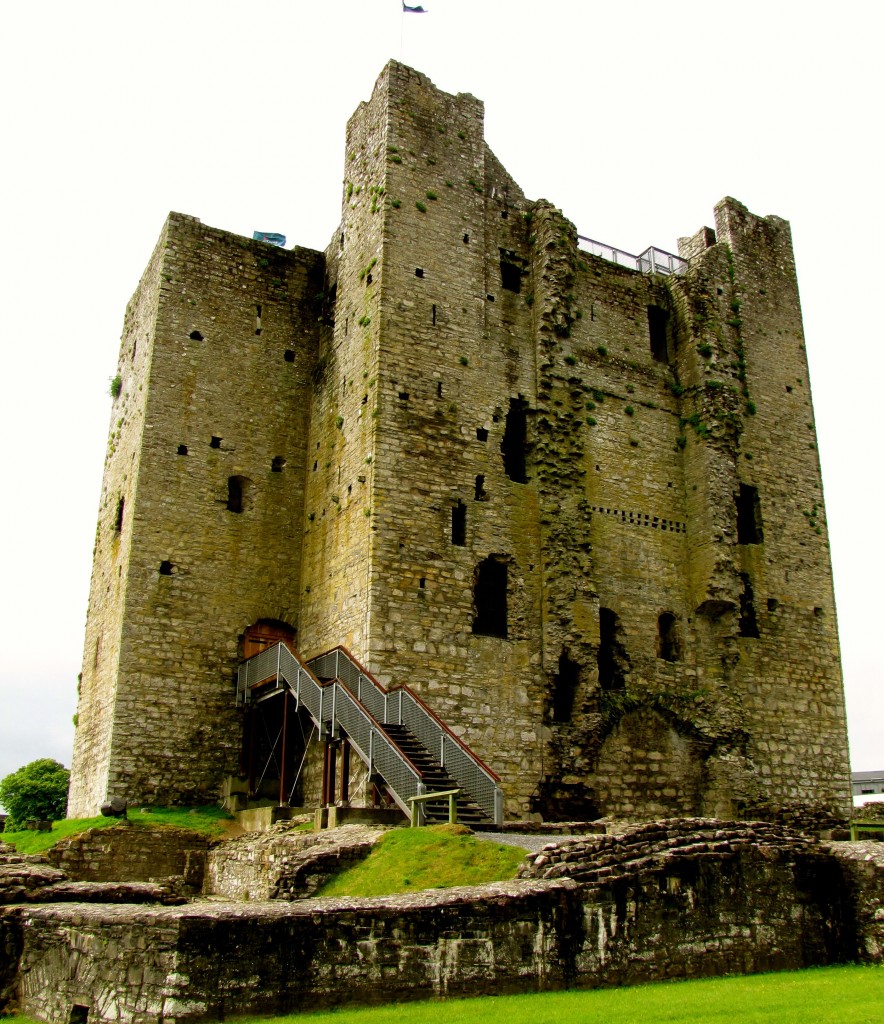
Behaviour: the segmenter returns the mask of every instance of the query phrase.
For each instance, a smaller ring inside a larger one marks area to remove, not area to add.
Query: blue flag
[[[402,5],[403,12],[408,13],[427,13],[425,9],[421,6],[408,6],[403,0]]]
[[[282,234],[271,232],[253,231],[253,239],[262,241],[280,247],[284,247],[286,243],[286,236]]]

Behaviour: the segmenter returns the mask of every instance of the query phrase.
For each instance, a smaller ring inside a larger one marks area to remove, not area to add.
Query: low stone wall
[[[80,835],[60,841],[48,853],[49,859],[73,881],[146,881],[159,878],[180,877],[186,886],[197,892],[201,891],[209,840],[193,831],[164,826],[121,825],[106,828],[90,829]]]
[[[829,848],[839,861],[844,872],[851,898],[853,913],[856,922],[859,959],[869,962],[884,962],[884,843],[875,841],[832,843]]]
[[[293,832],[280,823],[267,833],[248,835],[216,845],[209,851],[204,882],[204,893],[234,900],[302,899],[315,893],[328,878],[365,857],[384,830],[357,825],[345,826],[332,831],[316,832]]]
[[[881,959],[881,946],[867,939],[881,924],[882,864],[860,850],[843,857],[824,845],[775,825],[688,820],[635,827],[615,836],[591,836],[553,844],[526,859],[522,878],[513,882],[376,899],[311,899],[290,903],[197,903],[175,908],[60,906],[25,908],[20,997],[22,1012],[47,1020],[67,1020],[73,1005],[88,1007],[90,1022],[124,1020],[137,1024],[222,1018],[229,1015],[284,1012],[409,999],[635,983],[660,979],[797,968],[860,959]]]

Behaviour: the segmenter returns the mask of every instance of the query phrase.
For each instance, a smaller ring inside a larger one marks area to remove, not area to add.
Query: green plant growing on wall
[[[704,342],[696,346],[698,354],[705,358],[711,357],[713,353],[713,347],[708,343]]]
[[[418,211],[422,213],[427,213],[427,207],[422,201],[418,200],[415,204]]]
[[[592,426],[597,425],[597,421],[594,417],[590,416],[586,418],[587,425]]]
[[[438,195],[432,190],[427,190],[425,194],[427,199],[431,201],[435,201],[438,199]]]
[[[364,328],[368,327],[371,322],[371,317],[365,315],[358,320],[358,325]]]
[[[348,181],[346,189],[346,196],[347,200],[350,200],[353,194],[354,188],[353,183]]]
[[[635,410],[632,405],[627,405],[624,409],[625,414],[630,417],[634,416]]]
[[[592,399],[597,403],[603,403],[605,399],[605,396],[603,392],[597,389],[593,389],[591,393],[592,393]]]
[[[473,178],[469,178],[468,183],[477,193],[481,193],[484,191],[482,186],[477,183]]]
[[[339,415],[336,418],[336,426],[339,431],[344,424],[344,420],[343,416]]]
[[[574,366],[577,362],[577,358],[572,355],[566,355],[564,358],[565,363],[570,366]]]
[[[604,357],[608,356],[608,348],[604,345],[598,345],[597,348],[597,352],[599,356]]]
[[[395,153],[390,155],[391,162],[398,164],[402,164],[402,157],[397,153]]]
[[[121,376],[118,374],[110,380],[109,387],[109,393],[112,399],[116,400],[122,392],[122,381]]]
[[[687,442],[686,436],[682,434],[677,437],[676,441],[676,445],[679,450],[683,450],[686,446]]]
[[[750,400],[746,403],[746,414],[754,416],[757,412],[757,407],[754,401]]]
[[[399,209],[401,206],[401,201],[397,198],[393,198],[390,200],[390,204],[393,209]]]
[[[469,365],[469,361],[467,357],[465,356],[461,356],[460,355],[459,360],[460,365],[464,366],[468,366]]]

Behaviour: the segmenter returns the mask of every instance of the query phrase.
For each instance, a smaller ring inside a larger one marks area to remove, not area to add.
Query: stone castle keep
[[[444,94],[419,73],[392,61],[347,126],[341,221],[325,252],[280,249],[171,214],[125,316],[96,540],[69,807],[70,816],[91,816],[110,795],[148,804],[208,803],[237,784],[256,793],[281,776],[280,794],[307,805],[334,800],[334,761],[344,735],[288,696],[259,703],[236,676],[240,661],[282,640],[308,660],[342,644],[384,688],[406,685],[499,776],[505,817],[590,818],[848,816],[850,796],[846,727],[825,514],[789,224],[725,198],[715,209],[715,226],[679,240],[680,260],[652,252],[636,267],[584,239],[551,203],[527,198],[484,143],[482,102],[467,94]],[[343,797],[369,803],[389,780],[341,754],[337,767]]]

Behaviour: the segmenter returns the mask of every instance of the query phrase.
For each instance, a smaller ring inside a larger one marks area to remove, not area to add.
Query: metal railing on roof
[[[668,275],[685,273],[689,262],[676,255],[655,247],[650,247],[637,256],[585,236],[578,235],[578,246],[585,251],[621,266],[648,274],[657,274]]]

